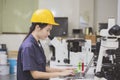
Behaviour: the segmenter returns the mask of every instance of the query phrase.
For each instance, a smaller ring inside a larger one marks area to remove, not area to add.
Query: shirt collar
[[[31,41],[35,44],[39,46],[37,41],[36,40],[31,33],[29,37]]]

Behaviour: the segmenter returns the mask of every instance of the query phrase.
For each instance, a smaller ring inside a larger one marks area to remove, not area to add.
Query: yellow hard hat
[[[47,9],[39,9],[35,11],[32,16],[31,21],[31,22],[35,23],[33,22],[38,23],[46,23],[54,25],[59,25],[59,24],[55,22],[54,17],[51,11]]]

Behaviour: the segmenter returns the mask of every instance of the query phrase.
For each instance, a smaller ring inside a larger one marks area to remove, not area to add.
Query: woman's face
[[[41,27],[38,33],[39,39],[45,40],[43,39],[46,39],[50,34],[51,29],[52,31],[52,25],[47,25],[47,26],[41,29]]]

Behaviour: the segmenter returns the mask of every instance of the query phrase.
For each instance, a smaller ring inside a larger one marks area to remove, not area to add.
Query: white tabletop
[[[51,78],[50,80],[94,80],[94,67],[91,67],[86,74],[84,78],[78,79],[72,79],[60,78],[59,77],[55,78]]]

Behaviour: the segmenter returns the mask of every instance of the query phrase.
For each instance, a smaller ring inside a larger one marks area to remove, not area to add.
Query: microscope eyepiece
[[[112,35],[119,36],[120,34],[120,26],[119,25],[115,25],[109,30],[109,34]]]

